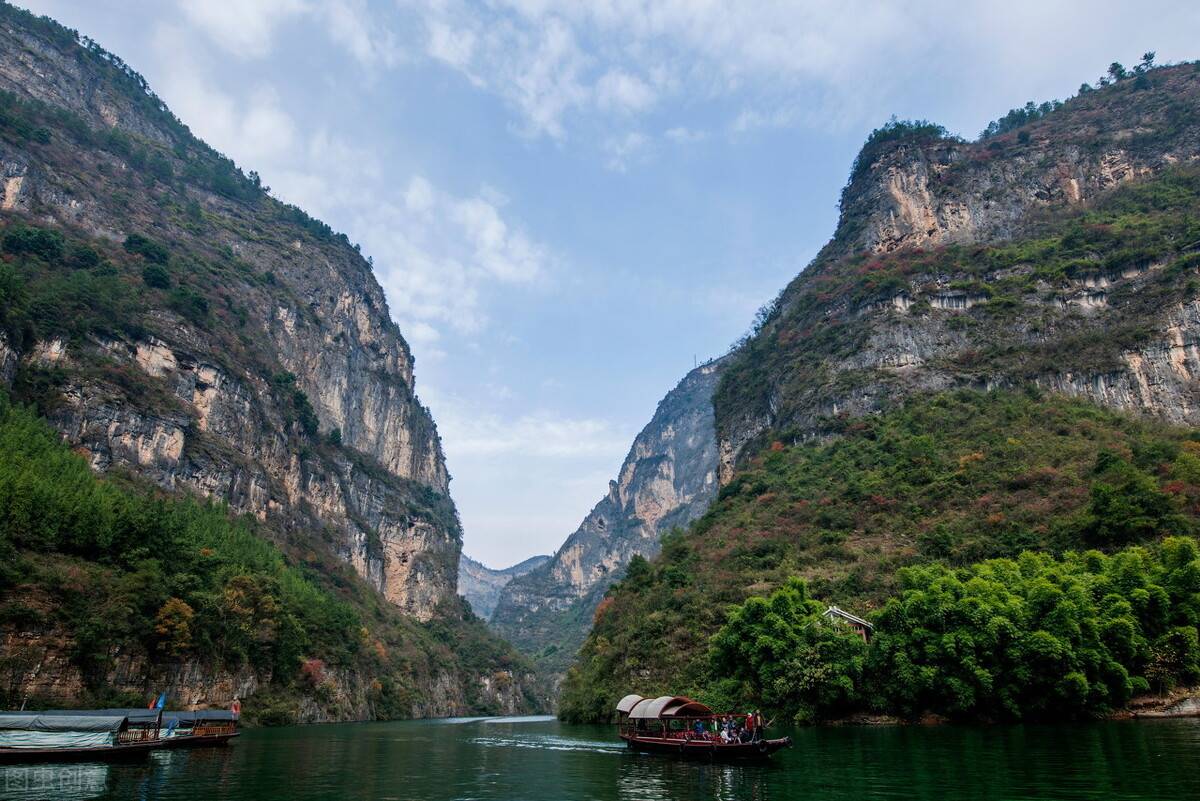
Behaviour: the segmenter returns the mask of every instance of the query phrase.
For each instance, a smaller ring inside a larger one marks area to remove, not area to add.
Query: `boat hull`
[[[620,734],[621,738],[634,750],[650,753],[661,753],[686,758],[692,758],[719,761],[740,761],[765,759],[777,751],[791,745],[791,737],[763,740],[747,743],[724,743],[699,739],[687,740],[672,738],[640,737],[636,735]]]
[[[172,749],[222,746],[228,744],[231,739],[237,737],[240,733],[235,731],[227,733],[206,735],[190,735],[171,737],[164,740],[165,747]]]
[[[0,748],[0,764],[15,764],[57,762],[75,762],[118,761],[144,758],[152,751],[164,747],[164,741],[160,740],[112,746],[77,748]]]

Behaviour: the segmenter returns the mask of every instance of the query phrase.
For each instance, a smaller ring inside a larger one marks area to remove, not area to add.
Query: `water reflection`
[[[772,769],[771,763],[761,765],[740,765],[677,760],[664,756],[629,754],[622,763],[615,796],[622,801],[660,801],[666,798],[710,799],[714,801],[753,800],[767,798],[767,776]]]

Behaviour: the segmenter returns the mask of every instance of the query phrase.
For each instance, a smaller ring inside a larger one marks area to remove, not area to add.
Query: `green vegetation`
[[[435,674],[446,672],[460,680],[476,710],[489,711],[479,698],[476,677],[496,670],[528,671],[527,664],[463,608],[447,608],[430,624],[418,624],[400,615],[346,569],[308,554],[303,565],[291,564],[255,522],[210,503],[166,495],[127,478],[99,478],[31,410],[15,405],[0,393],[0,626],[19,626],[22,631],[48,631],[68,640],[70,661],[80,670],[88,695],[83,701],[129,703],[109,683],[118,654],[144,654],[161,665],[189,659],[211,668],[251,667],[271,683],[247,703],[247,715],[264,723],[293,720],[299,696],[329,700],[338,672],[349,671],[374,679],[368,698],[378,717],[409,716]],[[13,647],[0,662],[1,688],[16,687],[37,654]],[[0,705],[54,703],[54,699],[21,699],[0,688]]]
[[[211,504],[168,498],[126,483],[96,478],[84,460],[67,449],[52,430],[27,409],[15,406],[0,394],[0,547],[6,554],[0,586],[6,597],[0,619],[56,624],[74,634],[74,657],[89,679],[102,680],[118,647],[133,643],[150,653],[165,652],[173,657],[200,656],[232,668],[247,662],[287,680],[293,676],[303,654],[318,654],[332,664],[349,665],[363,648],[362,625],[355,611],[285,564],[280,551],[256,534],[251,523]]]
[[[1194,533],[1200,510],[1200,444],[1191,432],[1113,413],[1081,401],[1022,393],[962,392],[915,397],[881,416],[831,421],[835,438],[826,442],[787,445],[775,441],[745,465],[690,530],[665,537],[661,555],[652,563],[636,559],[599,609],[595,626],[564,685],[560,709],[569,718],[603,719],[623,692],[687,692],[723,705],[748,699],[802,717],[824,717],[862,708],[914,713],[925,711],[981,716],[1041,714],[1022,700],[1015,712],[989,697],[967,711],[924,697],[907,703],[878,683],[889,673],[849,643],[818,629],[803,628],[817,608],[809,597],[865,615],[884,608],[879,631],[901,632],[893,601],[941,576],[988,559],[1015,559],[1031,549],[1056,554],[1113,548]],[[762,642],[738,629],[764,621],[780,646]],[[1129,676],[1150,678],[1143,648],[1137,661],[1119,657]],[[1149,648],[1169,630],[1138,617]],[[1181,596],[1164,619],[1181,626],[1191,602]],[[1063,557],[1070,569],[1101,564],[1090,554]],[[1166,587],[1163,570],[1147,562],[1146,582]],[[1078,714],[1101,711],[1100,695],[1087,694]],[[762,604],[790,609],[780,624]],[[1036,556],[1046,571],[1056,570],[1049,556]],[[904,569],[932,563],[943,565],[928,572]],[[808,584],[804,592],[791,582],[798,577]],[[1008,591],[1020,595],[1029,589],[1013,585]],[[877,648],[893,641],[880,634]],[[783,587],[783,596],[761,600]],[[1113,608],[1099,595],[1100,610]],[[1185,682],[1186,670],[1170,675]],[[1084,671],[1090,685],[1098,674]],[[727,625],[726,636],[711,639]]]
[[[1125,705],[1135,693],[1170,690],[1178,682],[1189,686],[1200,680],[1200,549],[1193,538],[1168,538],[1159,546],[1130,548],[1109,556],[1097,551],[1069,552],[1062,559],[1031,552],[954,569],[938,563],[900,570],[902,590],[875,616],[876,634],[869,644],[820,618],[823,607],[807,597],[805,583],[794,578],[767,598],[753,597],[729,611],[728,620],[711,640],[710,693],[735,708],[760,702],[774,711],[805,722],[865,711],[915,717],[929,712],[959,719],[1021,720],[1073,717],[1108,713]]]

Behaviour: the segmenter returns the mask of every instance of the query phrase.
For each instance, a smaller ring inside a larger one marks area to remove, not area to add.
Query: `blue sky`
[[[1026,101],[1066,97],[1116,59],[1129,64],[1154,49],[1162,62],[1199,58],[1200,5],[1193,2],[1028,1],[789,2],[460,0],[25,0],[24,5],[86,33],[133,65],[194,132],[262,177],[277,195],[328,221],[371,254],[395,318],[416,354],[418,391],[440,426],[469,554],[497,567],[555,549],[600,496],[658,401],[698,360],[718,355],[745,331],[754,315],[818,250],[835,226],[837,196],[864,136],[891,116],[933,119],[971,138],[991,119]]]

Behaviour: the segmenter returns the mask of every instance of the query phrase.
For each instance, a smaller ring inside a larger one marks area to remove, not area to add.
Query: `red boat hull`
[[[621,733],[621,737],[630,748],[644,752],[668,754],[682,757],[715,760],[746,760],[765,759],[775,752],[791,745],[791,738],[766,739],[755,742],[743,743],[724,743],[711,740],[651,737]]]

